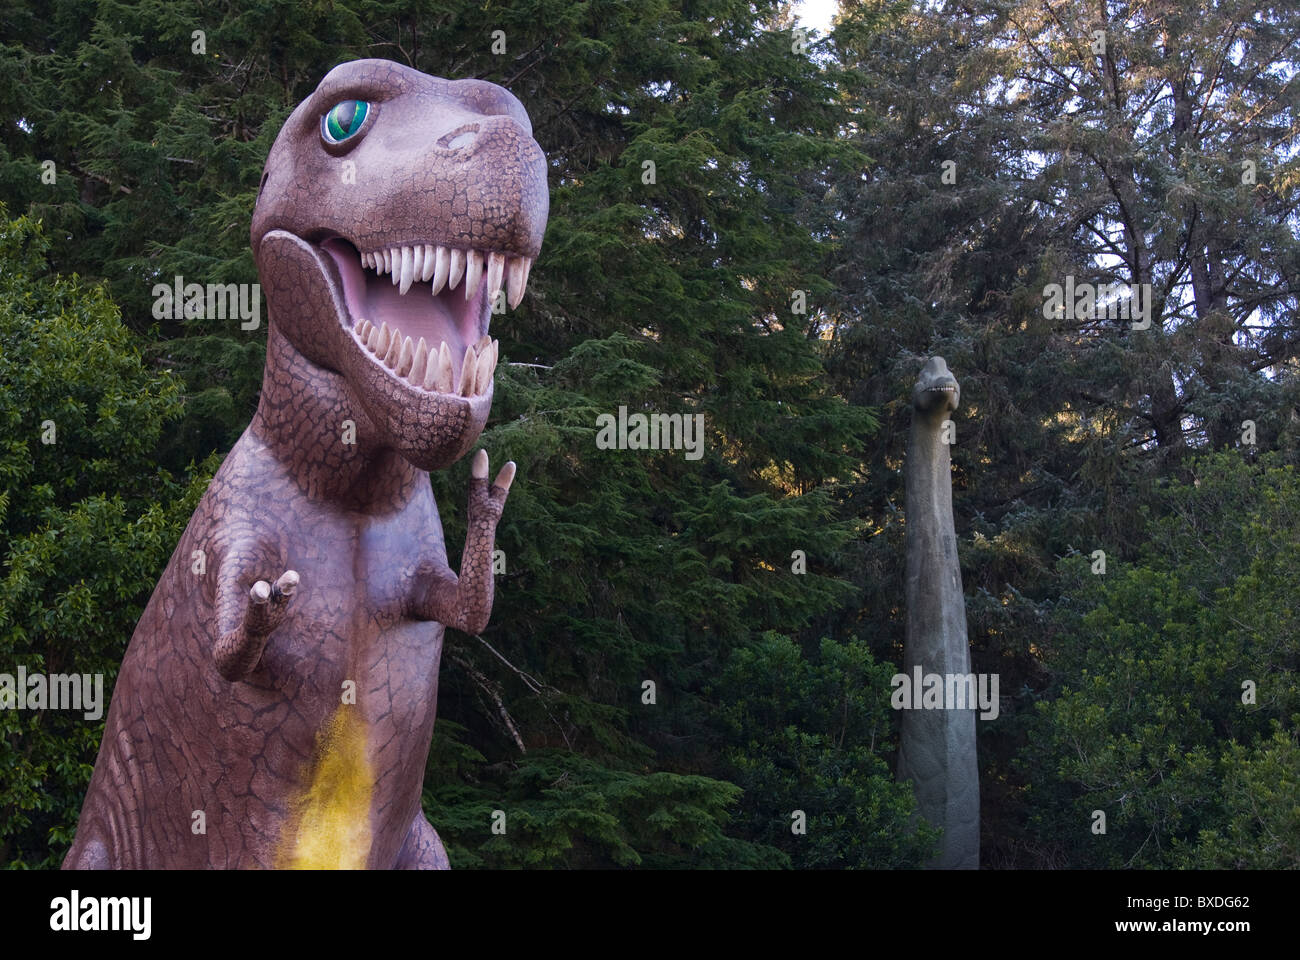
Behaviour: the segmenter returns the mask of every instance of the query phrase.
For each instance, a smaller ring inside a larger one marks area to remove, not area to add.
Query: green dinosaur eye
[[[322,119],[322,135],[328,143],[339,143],[352,137],[361,129],[368,112],[368,102],[356,100],[346,100],[337,104],[326,113]]]

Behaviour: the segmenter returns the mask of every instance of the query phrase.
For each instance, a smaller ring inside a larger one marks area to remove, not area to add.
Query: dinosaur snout
[[[477,123],[464,124],[445,134],[437,140],[435,146],[442,151],[451,152],[470,149],[477,140],[481,126]]]
[[[931,357],[922,370],[920,376],[913,389],[913,403],[918,410],[929,413],[938,412],[946,413],[956,410],[960,401],[960,386],[949,370],[943,357]]]
[[[511,116],[500,115],[462,123],[437,137],[433,144],[435,153],[458,154],[469,160],[481,152],[486,152],[491,160],[493,152],[500,154],[499,160],[510,154],[514,154],[530,143],[536,148],[530,133],[526,130]]]
[[[384,165],[386,176],[359,190],[368,204],[368,215],[357,229],[338,232],[360,249],[387,248],[416,242],[455,249],[496,251],[505,256],[534,259],[540,251],[549,208],[545,156],[527,128],[510,115],[477,115],[466,113],[439,124],[417,115],[399,119],[396,106],[388,107],[376,122],[377,131],[387,121],[400,128],[383,140],[356,150],[357,167]]]

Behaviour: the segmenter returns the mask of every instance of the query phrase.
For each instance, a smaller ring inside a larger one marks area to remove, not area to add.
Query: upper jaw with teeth
[[[380,274],[391,274],[393,285],[398,285],[400,294],[405,295],[414,283],[431,282],[431,294],[436,295],[446,288],[454,291],[464,278],[465,299],[471,299],[485,273],[487,278],[487,298],[490,303],[504,284],[510,309],[516,308],[523,297],[533,258],[492,251],[466,250],[439,245],[417,244],[392,246],[360,254],[361,265]]]
[[[466,347],[461,363],[459,377],[454,376],[451,352],[445,340],[433,350],[422,336],[416,343],[386,322],[377,327],[365,318],[356,321],[352,332],[359,342],[401,380],[416,388],[429,392],[470,398],[486,395],[492,383],[499,356],[499,342],[484,334],[475,345]]]

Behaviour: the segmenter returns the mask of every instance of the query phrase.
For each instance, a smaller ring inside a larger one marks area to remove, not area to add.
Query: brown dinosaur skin
[[[420,792],[433,729],[444,624],[475,634],[488,622],[494,596],[490,554],[515,465],[507,463],[490,487],[486,452],[476,454],[469,493],[468,532],[458,576],[451,570],[427,472],[455,462],[475,444],[490,409],[496,352],[487,343],[490,271],[467,301],[462,287],[435,295],[417,282],[399,301],[389,278],[365,275],[360,254],[418,243],[498,253],[511,269],[510,300],[517,304],[514,269],[537,256],[547,216],[546,163],[521,104],[503,89],[481,81],[446,81],[385,61],[363,59],[336,67],[288,119],[268,158],[250,235],[269,312],[267,360],[258,411],[205,493],[135,631],[117,680],[101,747],[66,868],[272,868],[294,866],[446,868],[447,854],[421,809]],[[405,327],[449,342],[451,386],[433,378],[437,357],[380,360],[356,336],[358,304],[391,314]],[[337,102],[366,100],[370,112],[352,138],[333,144],[322,133],[322,118]],[[391,368],[426,368],[433,386],[412,384]]]

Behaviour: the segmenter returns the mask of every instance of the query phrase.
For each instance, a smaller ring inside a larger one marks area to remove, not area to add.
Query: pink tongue
[[[415,282],[404,297],[387,273],[381,276],[363,269],[352,246],[333,238],[322,245],[335,263],[342,278],[344,297],[350,316],[349,327],[363,317],[377,326],[386,323],[417,343],[422,336],[434,352],[446,340],[457,370],[468,342],[457,321],[477,315],[481,292],[468,302],[464,301],[463,286],[451,291],[445,289],[437,296],[431,296],[429,283]],[[458,308],[464,311],[459,318],[451,313]]]

